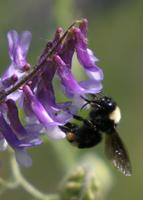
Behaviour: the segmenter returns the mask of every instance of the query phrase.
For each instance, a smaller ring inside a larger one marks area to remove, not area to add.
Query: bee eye
[[[112,107],[113,105],[112,101],[111,103],[110,101],[108,104],[109,107]]]

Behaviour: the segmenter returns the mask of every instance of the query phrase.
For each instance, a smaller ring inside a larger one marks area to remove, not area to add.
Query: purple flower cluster
[[[79,26],[72,26],[62,41],[61,39],[64,34],[63,28],[58,28],[52,41],[48,42],[40,57],[36,66],[38,69],[34,76],[31,76],[31,78],[23,84],[15,91],[7,95],[5,99],[0,104],[0,151],[6,150],[7,144],[11,146],[15,152],[16,158],[19,163],[25,166],[31,165],[31,159],[26,152],[27,148],[42,144],[41,134],[46,133],[50,139],[61,139],[65,137],[65,134],[59,127],[71,120],[73,116],[83,104],[84,100],[80,96],[85,96],[88,94],[94,94],[99,93],[102,89],[103,72],[96,64],[97,59],[88,47],[87,36],[88,23],[86,19],[83,19],[79,24]],[[0,95],[5,94],[8,90],[12,88],[34,70],[28,62],[26,58],[31,40],[31,32],[25,31],[20,35],[14,30],[7,33],[9,49],[9,54],[11,61],[10,65],[0,78]],[[87,80],[77,81],[72,71],[72,61],[75,53],[79,62],[87,76]],[[61,86],[61,91],[69,100],[61,103],[56,101],[53,83],[55,76],[59,78]],[[19,108],[23,110],[24,116],[24,120],[21,122],[19,115]],[[51,55],[48,56],[51,49],[54,49]]]

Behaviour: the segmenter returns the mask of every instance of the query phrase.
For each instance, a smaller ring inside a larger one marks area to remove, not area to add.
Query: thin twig
[[[41,200],[58,200],[58,195],[54,194],[45,194],[41,192],[25,179],[21,173],[20,169],[16,161],[15,157],[13,153],[11,153],[11,165],[14,178],[16,179],[20,186],[24,189],[30,194],[34,197]]]
[[[12,182],[8,181],[3,180],[5,179],[0,178],[0,185],[1,185],[6,188],[9,189],[14,189],[20,184],[16,181],[10,181]]]

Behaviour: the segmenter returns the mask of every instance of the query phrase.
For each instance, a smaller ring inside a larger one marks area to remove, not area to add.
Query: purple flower
[[[90,80],[82,81],[78,83],[78,82],[74,77],[71,70],[62,60],[59,56],[56,56],[55,59],[56,64],[57,62],[58,67],[57,72],[58,70],[58,74],[61,80],[61,83],[63,87],[65,92],[69,97],[75,95],[80,95],[92,93],[93,94],[98,93],[100,92],[102,88],[101,83],[100,83],[96,81]]]
[[[97,60],[92,51],[88,48],[87,37],[88,24],[86,18],[80,23],[79,27],[73,27],[68,31],[66,36],[63,38],[64,33],[62,28],[58,28],[52,41],[48,42],[41,55],[40,55],[36,66],[30,74],[29,79],[25,79],[26,74],[30,68],[30,65],[27,61],[27,55],[31,39],[31,33],[27,31],[22,32],[19,36],[15,30],[8,32],[9,55],[11,60],[11,64],[3,74],[0,79],[0,97],[8,91],[18,85],[18,88],[8,95],[0,103],[0,151],[5,151],[7,144],[11,146],[15,152],[16,158],[19,163],[25,166],[29,166],[32,161],[27,152],[28,148],[42,144],[41,135],[46,133],[50,139],[62,139],[66,137],[66,134],[59,127],[64,125],[69,122],[82,106],[85,102],[81,96],[85,96],[89,94],[98,94],[102,89],[103,71],[96,64]],[[77,81],[73,73],[73,57],[76,52],[76,54],[79,62],[83,68],[87,78],[84,80]],[[60,80],[60,85],[68,101],[58,102],[55,93],[53,82],[57,75]],[[23,110],[25,118],[23,124],[19,117],[19,106]]]
[[[4,117],[1,113],[0,115],[0,131],[2,135],[5,139],[6,140],[4,141],[2,145],[4,148],[4,142],[6,141],[15,151],[15,152],[24,151],[25,149],[26,148],[32,146],[32,145],[24,140],[19,140],[8,123],[6,121],[4,118]],[[27,164],[27,166],[31,164],[32,163],[23,163],[26,167]],[[19,160],[18,160],[21,164],[23,159],[22,160],[22,158]],[[3,141],[2,139],[1,142]]]
[[[66,102],[64,104],[60,104],[56,103],[56,102],[53,85],[52,86],[52,81],[54,77],[56,70],[56,66],[54,62],[50,62],[49,60],[47,67],[45,67],[44,71],[41,75],[41,77],[38,84],[37,88],[36,95],[38,98],[38,99],[42,104],[43,105],[47,112],[53,120],[63,124],[64,123],[69,121],[72,117],[72,115],[71,114],[67,112],[67,107],[66,105],[70,106],[70,103]]]
[[[11,64],[8,69],[4,74],[3,77],[4,79],[11,76],[11,74],[18,74],[18,76],[20,76],[20,72],[23,73],[21,72],[25,71],[25,66],[29,65],[29,63],[27,63],[26,58],[29,48],[31,40],[32,35],[31,34],[29,31],[25,31],[18,35],[18,34],[15,30],[11,30],[13,31],[8,32],[7,36],[8,40],[9,48],[9,55],[11,60]]]
[[[9,54],[11,61],[11,63],[7,70],[4,72],[1,78],[1,84],[4,90],[13,86],[16,82],[21,80],[29,69],[30,68],[30,64],[27,62],[26,58],[30,44],[31,40],[31,33],[28,31],[26,31],[22,32],[19,36],[18,33],[14,30],[10,31],[9,31],[7,35],[8,41],[9,50]],[[9,98],[13,98],[11,99],[16,100],[21,96],[21,91],[19,90],[10,95]]]
[[[94,55],[92,51],[87,46],[87,38],[84,36],[86,36],[85,31],[81,30],[79,29],[81,28],[75,28],[74,31],[76,39],[76,51],[78,59],[80,63],[84,68],[86,73],[89,77],[89,78],[94,80],[99,81],[103,80],[103,73],[101,69],[96,65],[96,63],[98,60]]]
[[[32,131],[32,126],[30,127],[30,131],[28,125],[26,128],[26,126],[24,127],[20,121],[18,113],[18,110],[14,101],[9,99],[9,100],[6,101],[7,111],[5,115],[1,113],[0,116],[0,131],[1,137],[0,141],[1,145],[0,149],[3,150],[5,146],[6,142],[7,143],[16,151],[14,152],[21,151],[25,152],[25,148],[27,148],[38,145],[42,143],[41,139],[39,137],[39,132],[38,128],[37,131],[33,130]],[[19,161],[20,163],[23,161]],[[27,162],[26,166],[28,164]]]
[[[65,137],[65,133],[61,131],[58,127],[59,126],[64,124],[57,121],[54,121],[54,119],[50,117],[47,111],[41,103],[33,93],[30,88],[31,87],[25,86],[23,89],[23,93],[24,91],[26,101],[28,101],[29,108],[33,114],[34,114],[41,124],[46,128],[48,132],[47,133],[50,138],[59,139],[63,138]],[[58,131],[58,135],[57,133]]]
[[[57,72],[61,81],[62,88],[67,96],[76,98],[83,102],[83,100],[79,97],[80,95],[93,94],[99,93],[102,89],[102,85],[101,81],[103,80],[103,73],[101,69],[96,65],[97,59],[94,55],[92,51],[88,48],[87,39],[87,34],[88,24],[86,19],[84,19],[80,24],[79,28],[75,27],[74,27],[70,30],[70,34],[67,36],[60,53],[59,51],[59,55],[54,56],[54,58],[57,68]],[[85,72],[88,77],[86,80],[78,81],[76,80],[72,71],[72,60],[75,50],[76,50],[77,57],[80,63],[83,67]]]

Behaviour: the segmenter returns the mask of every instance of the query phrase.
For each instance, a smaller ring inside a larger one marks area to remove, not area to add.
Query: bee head
[[[112,98],[108,97],[104,96],[106,97],[102,97],[99,101],[100,101],[99,104],[101,108],[101,110],[105,110],[106,113],[109,114],[109,119],[113,121],[115,123],[113,124],[118,124],[121,118],[121,114],[120,109],[117,105],[116,103]]]
[[[109,97],[103,96],[105,97],[103,97],[98,100],[97,101],[98,104],[101,109],[107,111],[109,113],[113,112],[116,108],[117,105],[115,101],[113,101],[113,99]]]

